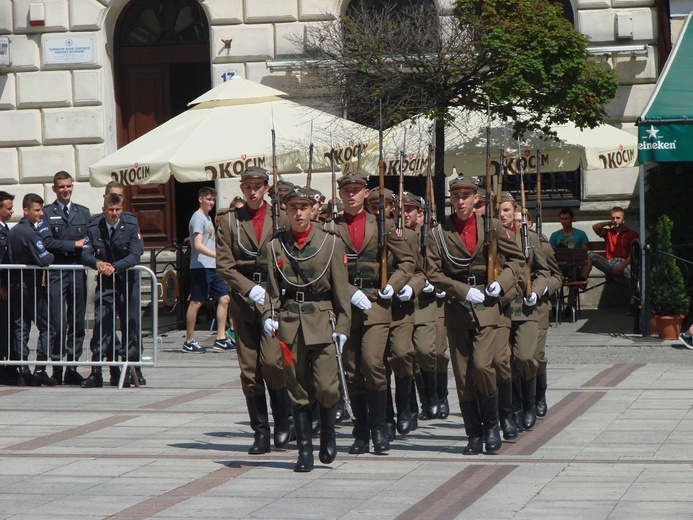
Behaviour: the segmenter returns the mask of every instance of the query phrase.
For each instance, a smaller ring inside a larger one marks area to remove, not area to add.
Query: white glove
[[[441,290],[436,290],[436,297],[441,299],[446,297],[446,292]]]
[[[337,332],[333,332],[332,337],[333,340],[335,344],[338,354],[341,355],[343,351],[343,349],[347,339],[347,336],[341,333]]]
[[[264,322],[263,326],[264,332],[270,336],[274,337],[279,326],[278,322],[271,318],[267,318]]]
[[[384,289],[379,289],[377,293],[380,298],[385,299],[391,299],[394,295],[394,291],[393,287],[389,284],[388,283]]]
[[[542,296],[547,295],[549,291],[549,287],[547,286],[546,286],[542,294]]]
[[[477,303],[483,303],[485,299],[484,293],[475,287],[471,287],[468,292],[465,298],[466,302]]]
[[[255,285],[250,291],[248,295],[249,298],[258,304],[262,306],[265,302],[265,298],[266,290],[259,285]]]
[[[430,284],[428,280],[426,280],[425,284],[422,290],[425,293],[429,294],[435,291],[435,287],[431,284]]]
[[[537,302],[538,298],[536,293],[532,292],[529,296],[524,298],[524,304],[529,307],[535,306]]]
[[[372,305],[368,298],[361,290],[357,290],[351,297],[351,304],[362,310],[367,310],[371,309]]]
[[[500,296],[501,292],[501,287],[499,283],[497,282],[493,282],[492,284],[487,287],[486,288],[486,294],[491,297],[496,297]]]
[[[403,302],[409,301],[412,299],[413,293],[413,289],[410,285],[406,284],[397,294],[398,299]]]

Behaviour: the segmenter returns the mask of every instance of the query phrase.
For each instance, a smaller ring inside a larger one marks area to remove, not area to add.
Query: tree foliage
[[[651,273],[652,288],[651,293],[652,310],[655,315],[666,316],[685,316],[688,312],[691,300],[686,291],[684,279],[680,268],[677,263],[672,246],[672,235],[673,221],[666,215],[661,215],[656,224],[657,248],[657,255]]]

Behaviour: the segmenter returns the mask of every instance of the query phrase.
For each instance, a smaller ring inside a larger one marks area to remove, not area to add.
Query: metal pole
[[[639,192],[639,220],[641,251],[640,250],[641,260],[640,264],[641,268],[640,276],[641,278],[641,303],[640,326],[643,337],[648,337],[652,334],[650,330],[649,287],[647,273],[647,260],[648,254],[645,239],[645,165],[640,163],[639,170],[638,186]]]

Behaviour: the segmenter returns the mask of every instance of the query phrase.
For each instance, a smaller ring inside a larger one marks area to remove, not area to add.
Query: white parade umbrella
[[[275,130],[277,168],[279,173],[296,172],[299,165],[304,171],[308,168],[311,137],[314,145],[313,169],[325,169],[330,167],[330,150],[333,145],[338,163],[357,157],[359,147],[373,141],[377,133],[371,129],[325,112],[284,99],[284,92],[239,78],[229,80],[191,102],[195,106],[148,132],[90,167],[90,183],[94,186],[103,186],[113,179],[127,185],[166,183],[172,174],[179,182],[207,181],[240,176],[241,172],[248,166],[272,167],[272,148],[271,129]]]
[[[524,135],[520,142],[520,152],[518,156],[518,141],[513,139],[510,125],[505,125],[497,118],[491,118],[491,152],[492,174],[497,173],[501,149],[506,149],[510,173],[519,172],[518,161],[521,156],[524,170],[528,172],[536,169],[536,151],[540,149],[542,171],[553,172],[573,171],[581,167],[586,170],[595,170],[633,167],[636,163],[637,137],[627,132],[606,124],[590,129],[580,130],[571,123],[552,127],[558,138],[548,137],[539,131]],[[445,130],[445,172],[450,174],[454,167],[457,172],[472,176],[484,175],[486,168],[486,136],[487,118],[486,114],[458,109],[452,109],[456,117]],[[399,173],[401,151],[405,145],[403,166],[405,175],[419,175],[425,173],[428,159],[428,149],[431,138],[432,121],[421,115],[412,121],[408,120],[389,128],[383,135],[383,155],[387,175],[395,175]],[[377,139],[369,147],[363,158],[363,168],[377,173],[379,151]]]

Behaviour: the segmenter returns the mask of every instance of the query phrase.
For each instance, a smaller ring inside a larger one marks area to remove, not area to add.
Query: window
[[[144,0],[130,4],[123,16],[120,33],[123,37],[123,43],[130,46],[187,42],[207,42],[209,32],[207,20],[199,3],[195,0]]]

